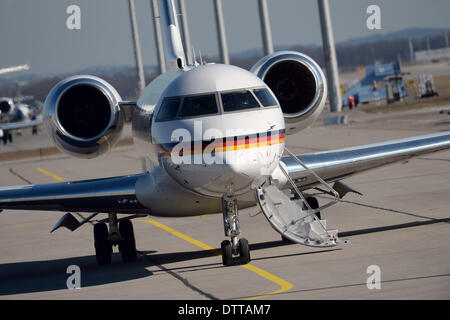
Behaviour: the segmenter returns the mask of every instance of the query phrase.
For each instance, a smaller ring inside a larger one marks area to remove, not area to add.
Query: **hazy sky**
[[[28,73],[49,74],[61,72],[72,72],[93,66],[114,65],[121,66],[134,64],[128,8],[128,0],[0,0],[0,68],[19,64],[28,63],[32,68]],[[390,32],[415,27],[450,28],[450,0],[330,0],[335,38],[336,42],[358,37]],[[318,17],[317,0],[268,0],[274,45],[320,44],[321,35]],[[259,19],[256,0],[222,0],[223,4],[228,44],[230,53],[235,53],[251,49],[262,49]],[[192,44],[205,55],[216,56],[218,52],[213,7],[213,0],[185,0]],[[135,0],[144,65],[149,66],[157,63],[154,42],[150,0]],[[81,7],[81,30],[68,30],[66,26],[67,15],[66,8],[73,3]],[[368,30],[366,26],[367,15],[366,8],[374,3],[381,8],[381,30]]]

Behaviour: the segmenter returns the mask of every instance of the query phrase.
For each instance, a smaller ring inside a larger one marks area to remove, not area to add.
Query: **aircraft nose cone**
[[[219,197],[226,193],[230,192],[230,187],[234,193],[239,194],[245,193],[249,191],[253,182],[260,179],[261,177],[270,175],[277,167],[283,150],[281,144],[277,147],[266,147],[250,149],[236,150],[232,152],[219,152],[213,155],[204,153],[202,157],[193,158],[195,157],[184,158],[185,161],[177,164],[167,158],[164,162],[164,165],[169,174],[184,187],[205,195]]]

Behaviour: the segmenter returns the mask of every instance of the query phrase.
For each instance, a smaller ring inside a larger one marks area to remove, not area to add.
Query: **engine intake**
[[[12,109],[12,103],[11,99],[5,98],[1,99],[0,97],[0,115],[3,114],[8,114]]]
[[[264,81],[274,93],[279,102],[285,118],[287,134],[292,134],[305,128],[311,125],[322,112],[325,102],[327,94],[327,90],[325,78],[321,69],[315,61],[306,55],[292,51],[280,51],[267,56],[258,61],[250,70]]]
[[[119,104],[121,98],[117,91],[108,83],[102,79],[92,76],[74,76],[61,81],[51,90],[44,104],[44,122],[48,132],[59,149],[70,155],[82,158],[94,158],[110,150],[117,141],[123,128],[124,116]]]

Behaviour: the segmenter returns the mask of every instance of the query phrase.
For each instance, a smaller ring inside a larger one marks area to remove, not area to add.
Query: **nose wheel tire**
[[[230,241],[226,240],[225,240],[221,243],[222,259],[223,265],[228,266],[232,265],[233,261],[232,251],[232,247]]]
[[[231,242],[229,240],[225,240],[221,243],[222,261],[224,266],[230,266],[235,264],[235,260],[233,258],[233,251]],[[239,259],[239,264],[243,265],[249,263],[251,259],[250,256],[250,251],[249,247],[248,240],[243,238],[238,241]]]
[[[111,264],[112,250],[112,244],[108,237],[108,231],[107,227],[105,223],[98,223],[94,225],[94,238],[95,242],[94,243],[97,261],[98,265],[104,265]]]
[[[123,220],[119,222],[119,230],[121,237],[119,244],[119,250],[122,257],[122,261],[129,262],[136,261],[137,257],[134,233],[132,222],[129,220]]]

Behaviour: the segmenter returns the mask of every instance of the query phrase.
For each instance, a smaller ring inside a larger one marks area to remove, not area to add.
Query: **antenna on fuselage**
[[[196,61],[196,57],[195,50],[194,46],[192,46],[192,50],[193,64],[194,66],[198,66],[200,64]]]
[[[200,63],[201,65],[205,64],[203,62],[202,54],[200,50],[199,49]]]

